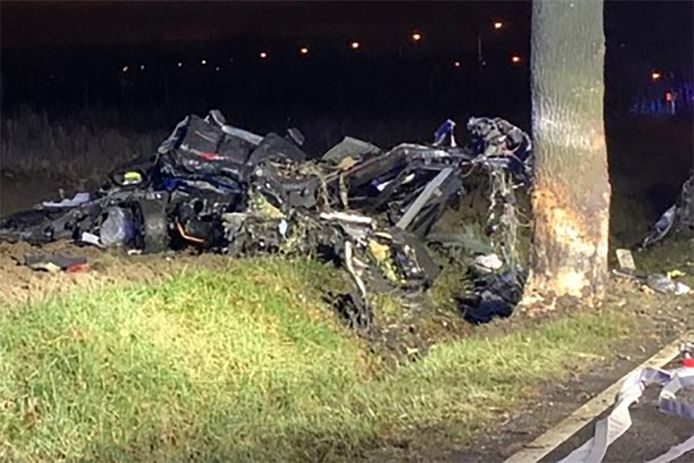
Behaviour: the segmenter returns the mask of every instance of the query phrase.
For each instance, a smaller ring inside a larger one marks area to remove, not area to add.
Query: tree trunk
[[[603,296],[608,276],[607,258],[608,250],[610,186],[608,174],[603,112],[604,81],[603,76],[605,50],[603,28],[603,2],[599,0],[582,1],[534,0],[532,16],[531,65],[532,122],[535,163],[535,181],[532,196],[534,219],[534,239],[530,262],[530,275],[526,289],[528,295],[539,295],[552,300],[564,296],[571,296],[590,301],[598,300]]]
[[[678,203],[677,217],[678,225],[678,230],[688,236],[692,235],[694,232],[694,170],[689,179],[683,184],[682,189]]]

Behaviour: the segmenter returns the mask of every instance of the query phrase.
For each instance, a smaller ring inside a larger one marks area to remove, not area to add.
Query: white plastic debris
[[[284,219],[282,219],[279,224],[278,229],[279,233],[284,237],[286,236],[286,232],[288,231],[288,222]]]
[[[627,249],[616,249],[616,255],[620,269],[624,271],[636,271],[636,266],[631,251]]]
[[[601,463],[609,446],[626,432],[632,425],[629,407],[640,399],[645,388],[654,384],[662,386],[658,401],[660,411],[665,414],[694,420],[694,404],[676,398],[676,394],[680,389],[694,387],[694,368],[679,368],[671,371],[648,367],[635,371],[627,377],[619,393],[611,413],[605,418],[596,423],[594,436],[558,463]],[[694,439],[691,438],[671,448],[668,452],[646,463],[667,463],[694,449]]]
[[[674,293],[676,295],[685,295],[690,293],[691,292],[691,288],[684,284],[680,282],[676,282]]]
[[[87,232],[83,232],[81,236],[80,237],[80,241],[84,243],[89,244],[96,246],[100,248],[104,248],[98,236],[94,234]]]
[[[658,292],[665,294],[684,295],[688,294],[691,290],[688,286],[680,282],[676,282],[667,275],[655,273],[647,276],[646,283],[648,287]]]
[[[503,266],[503,261],[494,252],[489,254],[481,255],[476,256],[474,260],[476,266],[482,270],[490,272],[498,270]]]
[[[102,224],[99,233],[100,242],[107,247],[117,245],[124,245],[131,241],[134,236],[134,227],[132,221],[123,208],[117,207],[112,207],[107,210],[107,218]]]
[[[58,202],[51,202],[47,201],[40,204],[44,207],[54,207],[58,208],[71,207],[77,206],[86,202],[90,200],[90,194],[86,192],[79,192],[74,195],[72,199],[64,199]]]

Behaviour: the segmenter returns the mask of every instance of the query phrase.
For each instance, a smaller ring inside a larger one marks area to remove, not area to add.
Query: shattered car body
[[[683,183],[680,195],[676,202],[669,207],[660,217],[652,227],[648,235],[642,240],[641,247],[645,248],[663,240],[668,235],[672,232],[691,235],[694,234],[694,171],[689,179]]]
[[[263,137],[229,125],[219,111],[213,110],[204,119],[192,114],[181,121],[153,155],[139,158],[111,173],[105,185],[93,194],[80,193],[70,200],[43,203],[30,210],[13,214],[0,220],[0,240],[44,243],[64,238],[105,247],[118,245],[151,253],[190,246],[236,256],[260,253],[309,254],[338,263],[348,271],[355,289],[349,300],[358,307],[355,325],[369,325],[370,311],[366,302],[369,285],[375,278],[406,290],[428,289],[440,271],[427,249],[426,239],[452,199],[466,193],[466,180],[472,173],[488,177],[491,187],[487,231],[503,265],[495,270],[504,282],[494,284],[493,276],[485,275],[477,300],[489,301],[493,288],[513,286],[511,293],[522,286],[515,249],[515,189],[530,182],[532,157],[529,136],[503,119],[471,118],[466,125],[470,141],[461,147],[456,144],[453,131],[455,124],[448,120],[436,131],[434,145],[404,143],[384,152],[367,142],[347,137],[321,158],[310,160],[300,147],[304,136],[294,128],[286,137],[271,133]],[[516,295],[506,298],[511,306],[517,301]]]

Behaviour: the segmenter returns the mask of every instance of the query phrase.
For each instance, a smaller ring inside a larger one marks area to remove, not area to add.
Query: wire
[[[201,244],[205,242],[205,239],[193,236],[187,234],[184,229],[181,225],[180,222],[176,221],[176,226],[178,231],[182,238],[183,238],[189,241]]]

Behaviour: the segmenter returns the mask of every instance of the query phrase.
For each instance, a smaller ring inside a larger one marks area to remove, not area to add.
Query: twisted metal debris
[[[412,292],[429,288],[440,270],[428,253],[426,242],[432,228],[455,198],[466,194],[467,179],[474,175],[488,177],[490,186],[487,233],[502,263],[485,274],[484,292],[506,287],[515,295],[501,299],[511,306],[521,287],[517,241],[518,220],[515,191],[531,182],[532,164],[530,140],[524,132],[501,118],[472,118],[467,122],[468,142],[459,147],[454,138],[455,123],[448,120],[436,130],[434,145],[402,143],[385,152],[370,143],[347,137],[318,159],[311,159],[302,151],[303,135],[295,128],[285,137],[272,133],[262,136],[228,125],[219,111],[213,110],[204,119],[192,114],[181,121],[154,154],[137,159],[111,173],[105,186],[93,193],[80,193],[70,200],[43,203],[0,220],[0,240],[44,243],[64,238],[100,246],[117,246],[149,252],[190,247],[237,256],[261,253],[312,255],[334,262],[346,269],[355,289],[340,300],[353,306],[339,309],[348,315],[352,324],[367,327],[373,318],[366,298],[375,280]],[[480,300],[491,301],[488,295],[479,294]],[[492,282],[498,275],[502,284]]]

